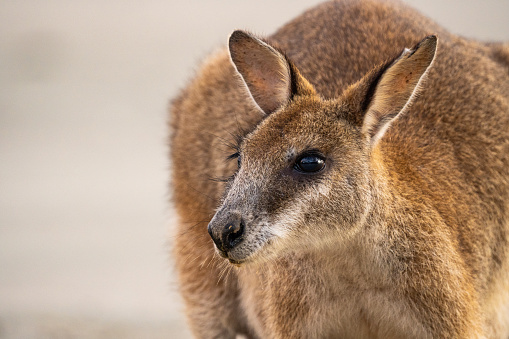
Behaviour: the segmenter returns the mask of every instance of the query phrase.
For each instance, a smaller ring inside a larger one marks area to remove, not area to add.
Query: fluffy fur
[[[181,290],[192,331],[197,338],[234,338],[238,333],[257,338],[505,338],[509,337],[509,44],[486,44],[454,36],[428,19],[398,3],[363,1],[329,1],[302,14],[266,39],[259,40],[263,51],[251,35],[239,32],[227,50],[221,50],[205,62],[198,74],[172,103],[170,124],[173,198],[179,217],[174,249]],[[246,225],[240,243],[218,255],[207,229],[216,237],[224,233],[224,226],[235,219]],[[292,170],[297,158],[310,149],[324,154],[326,169],[315,175],[303,176]],[[424,38],[430,34],[438,35],[438,47],[430,45]],[[264,78],[265,69],[273,73],[282,67],[281,77]],[[233,153],[240,156],[239,164],[225,160]],[[263,53],[254,60],[249,58],[253,51]],[[390,94],[398,89],[405,99]],[[261,62],[270,66],[252,70]],[[273,86],[276,96],[268,95]],[[423,51],[416,62],[413,57]]]

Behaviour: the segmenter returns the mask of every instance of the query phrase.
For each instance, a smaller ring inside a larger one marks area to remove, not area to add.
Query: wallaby
[[[480,43],[453,35],[401,3],[365,1],[330,1],[302,14],[265,40],[243,31],[233,31],[227,47],[210,58],[187,88],[173,102],[171,110],[171,149],[173,198],[179,218],[174,250],[180,286],[192,332],[198,338],[233,338],[241,334],[249,338],[509,338],[509,44]]]

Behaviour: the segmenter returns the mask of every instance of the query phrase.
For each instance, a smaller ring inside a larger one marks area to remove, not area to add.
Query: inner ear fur
[[[378,70],[370,75],[371,86],[368,88],[363,109],[365,112],[362,124],[362,132],[370,140],[373,145],[377,143],[390,125],[412,102],[435,57],[437,44],[437,37],[433,35],[425,38],[412,49],[405,49],[398,58],[391,63],[378,69]]]
[[[294,65],[287,59],[283,53],[279,51],[274,47],[250,34],[241,30],[237,30],[232,33],[229,39],[228,45],[231,61],[242,78],[254,102],[264,113],[269,114],[278,109],[290,101],[293,95],[300,94],[310,94],[314,93],[313,87],[300,74]]]

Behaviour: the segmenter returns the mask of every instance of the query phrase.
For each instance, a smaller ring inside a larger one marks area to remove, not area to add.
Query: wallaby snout
[[[240,214],[233,212],[235,213],[230,213],[224,218],[219,217],[212,220],[208,226],[208,231],[216,246],[222,256],[228,257],[228,252],[243,241],[244,237],[245,223]]]

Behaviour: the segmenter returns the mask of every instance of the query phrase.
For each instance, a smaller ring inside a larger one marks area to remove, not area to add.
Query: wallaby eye
[[[239,169],[241,165],[241,157],[239,152],[235,152],[237,153],[232,154],[226,158],[228,159],[226,160],[229,160],[237,158],[237,164]]]
[[[294,166],[294,169],[300,172],[305,173],[315,173],[321,171],[325,166],[325,160],[323,156],[316,154],[311,154],[307,153],[309,154],[305,154],[298,158]]]

